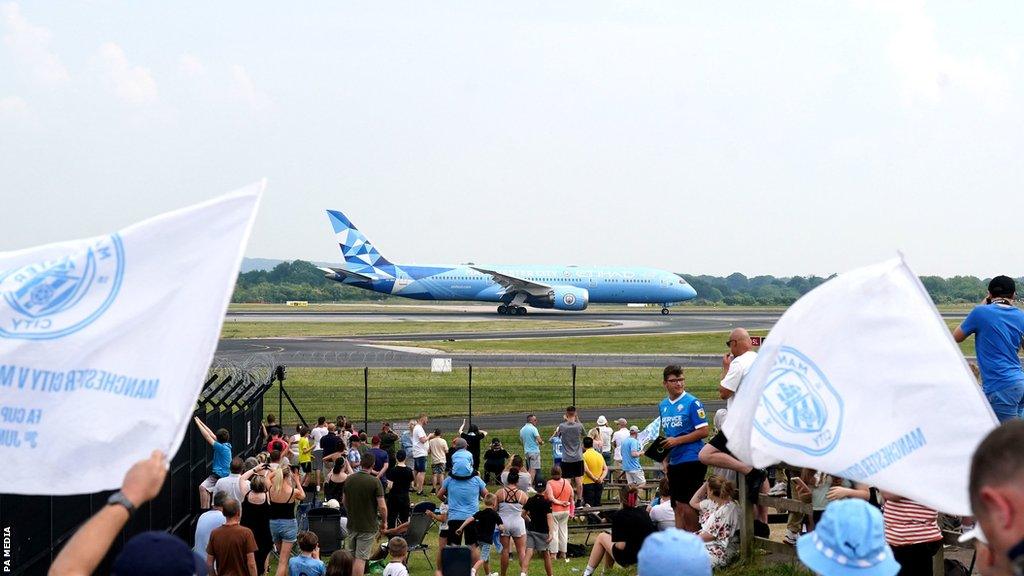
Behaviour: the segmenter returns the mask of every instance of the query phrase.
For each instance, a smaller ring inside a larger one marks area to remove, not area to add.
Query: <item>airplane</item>
[[[498,303],[497,312],[501,315],[526,315],[528,305],[534,308],[579,311],[586,309],[590,303],[653,303],[662,305],[661,314],[667,315],[671,304],[695,298],[697,292],[678,274],[653,268],[627,267],[541,266],[478,266],[473,264],[442,266],[397,265],[385,258],[342,212],[328,209],[328,215],[345,261],[341,267],[320,267],[328,279],[370,291],[420,300],[445,301],[477,301]]]

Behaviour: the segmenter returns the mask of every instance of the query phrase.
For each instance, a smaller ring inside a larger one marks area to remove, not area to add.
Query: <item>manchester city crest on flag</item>
[[[115,299],[121,284],[124,268],[124,252],[120,237],[116,234],[91,241],[82,249],[59,258],[36,263],[6,271],[0,271],[0,337],[7,338],[36,340],[59,338],[78,331],[91,323],[103,314]]]
[[[799,450],[812,455],[822,455],[832,450],[837,443],[842,430],[843,412],[843,402],[826,377],[812,361],[794,348],[783,346],[777,356],[755,414],[754,427],[766,437],[777,444]]]

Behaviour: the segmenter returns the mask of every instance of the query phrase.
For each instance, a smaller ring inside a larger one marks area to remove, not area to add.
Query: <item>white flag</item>
[[[971,455],[982,439],[998,423],[964,358],[921,283],[901,257],[838,276],[805,295],[786,311],[767,337],[755,363],[741,385],[724,426],[730,450],[740,459],[761,468],[779,461],[815,469],[890,491],[947,513],[969,515],[968,480]]]
[[[65,495],[117,488],[131,465],[159,448],[172,458],[180,445],[217,344],[221,327],[265,183],[261,182],[216,199],[141,222],[113,234],[0,254],[0,458],[5,464],[0,493]]]

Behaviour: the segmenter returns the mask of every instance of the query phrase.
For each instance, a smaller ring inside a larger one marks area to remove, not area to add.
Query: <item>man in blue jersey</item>
[[[999,422],[1024,417],[1024,373],[1018,353],[1024,337],[1024,312],[1014,306],[1015,290],[1015,280],[1006,276],[997,276],[990,281],[988,289],[989,294],[984,305],[974,308],[954,332],[954,340],[962,343],[970,334],[975,334],[975,348],[981,374],[984,392]]]
[[[541,465],[540,446],[544,443],[536,426],[538,422],[537,417],[533,414],[527,416],[527,422],[520,430],[520,437],[524,450],[526,466],[533,476],[535,486],[542,482]]]
[[[707,468],[699,460],[699,453],[704,444],[703,439],[708,436],[708,425],[703,405],[696,397],[685,391],[685,379],[682,366],[670,365],[663,370],[663,382],[668,395],[659,405],[660,424],[662,433],[665,437],[665,447],[670,451],[663,463],[670,483],[671,500],[675,514],[676,527],[693,533],[699,528],[697,512],[688,503],[692,496],[704,484]]]

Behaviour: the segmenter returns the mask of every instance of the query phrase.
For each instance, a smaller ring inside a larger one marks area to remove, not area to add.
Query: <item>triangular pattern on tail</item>
[[[346,263],[351,270],[365,274],[389,275],[392,273],[382,268],[394,266],[391,262],[381,255],[368,239],[353,224],[343,213],[335,210],[328,210],[327,212]]]

